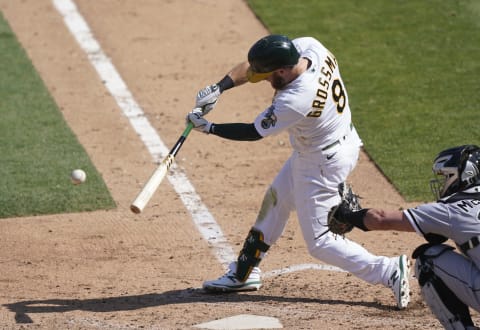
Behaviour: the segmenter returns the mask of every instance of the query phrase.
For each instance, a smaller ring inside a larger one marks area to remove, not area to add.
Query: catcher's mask
[[[247,73],[249,82],[255,83],[268,78],[274,71],[284,67],[291,67],[297,64],[300,56],[296,48],[290,39],[283,35],[269,35],[257,41],[250,49],[248,53],[248,59],[250,66]]]
[[[466,189],[472,186],[480,184],[480,148],[475,145],[463,145],[445,150],[439,153],[435,159],[433,165],[433,172],[436,177],[430,181],[432,192],[437,199],[441,198]]]

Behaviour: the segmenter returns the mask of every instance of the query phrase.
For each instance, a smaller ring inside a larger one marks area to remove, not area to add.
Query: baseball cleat
[[[258,290],[262,286],[261,277],[261,271],[258,267],[254,267],[251,273],[246,281],[242,282],[238,280],[235,274],[236,266],[236,262],[234,262],[229,265],[228,271],[222,276],[216,280],[206,281],[203,284],[203,289],[207,291],[214,292],[230,292],[247,291],[251,291]]]
[[[410,301],[409,275],[410,273],[410,262],[406,255],[400,255],[397,259],[395,268],[389,280],[389,285],[393,291],[396,301],[398,309],[405,309]]]

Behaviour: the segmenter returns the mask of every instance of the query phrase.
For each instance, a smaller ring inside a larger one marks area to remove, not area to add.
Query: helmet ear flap
[[[459,175],[462,187],[468,187],[473,184],[480,180],[480,148],[474,145],[469,145],[465,147],[462,153],[461,160],[461,164],[459,170]]]

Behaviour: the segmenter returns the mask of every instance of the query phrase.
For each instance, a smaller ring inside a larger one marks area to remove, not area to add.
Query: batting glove
[[[203,112],[202,108],[194,108],[187,116],[187,125],[190,121],[192,123],[195,130],[208,134],[210,133],[210,129],[212,125],[212,123],[203,118],[204,113]]]
[[[196,99],[195,108],[200,108],[204,116],[209,113],[215,106],[221,93],[220,89],[217,83],[204,88],[197,93]]]

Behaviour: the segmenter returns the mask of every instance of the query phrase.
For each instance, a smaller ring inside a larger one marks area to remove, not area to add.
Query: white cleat
[[[389,282],[389,286],[393,291],[396,301],[398,309],[405,309],[410,301],[409,275],[410,273],[410,262],[406,255],[402,255],[397,258],[396,267],[390,277]]]
[[[224,292],[251,291],[258,290],[262,286],[261,275],[261,271],[258,267],[254,267],[248,278],[245,282],[242,282],[237,279],[235,274],[236,268],[236,262],[232,262],[229,266],[228,271],[224,275],[219,278],[215,280],[205,281],[203,284],[203,289],[207,291]]]

